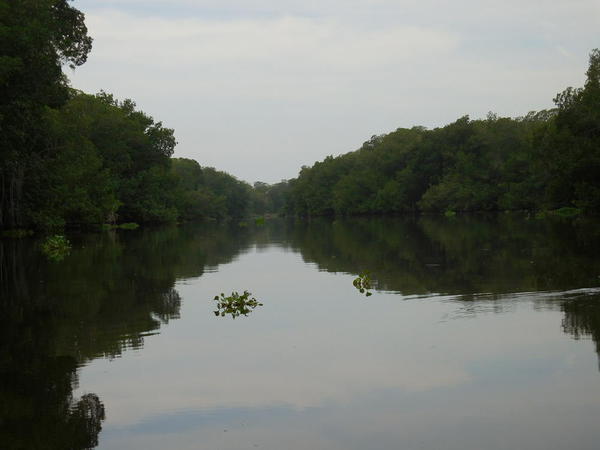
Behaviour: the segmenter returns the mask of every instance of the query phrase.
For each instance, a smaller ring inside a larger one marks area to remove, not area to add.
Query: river
[[[267,220],[265,224],[204,224],[68,235],[73,248],[62,261],[45,257],[36,238],[0,240],[0,449],[255,449],[386,450],[390,449],[501,450],[597,449],[600,438],[600,368],[600,222],[596,220],[539,220],[515,214],[492,216],[286,220]],[[215,296],[247,292],[260,303],[245,315],[220,314]]]

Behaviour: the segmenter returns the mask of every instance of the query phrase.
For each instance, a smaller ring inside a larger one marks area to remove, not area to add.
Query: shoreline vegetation
[[[92,95],[71,88],[62,68],[66,65],[74,68],[84,63],[93,45],[82,14],[65,0],[43,0],[32,5],[15,2],[3,4],[0,25],[6,38],[1,48],[0,93],[0,237],[25,237],[35,232],[71,228],[134,229],[139,225],[214,220],[231,220],[259,225],[271,216],[324,216],[441,214],[450,218],[461,212],[528,211],[538,218],[600,214],[600,50],[591,50],[586,84],[581,88],[568,88],[554,97],[555,109],[529,113],[519,118],[500,117],[490,112],[485,119],[471,120],[467,115],[448,125],[433,129],[415,126],[372,137],[357,150],[302,167],[297,178],[270,185],[259,181],[251,185],[229,174],[185,158],[174,158],[175,132],[137,108],[132,100],[119,101],[105,91]]]
[[[465,116],[446,126],[429,130],[422,127],[400,128],[386,135],[374,136],[356,151],[335,157],[330,156],[310,167],[303,167],[298,177],[290,182],[286,211],[296,215],[339,215],[435,213],[451,216],[457,212],[506,211],[530,211],[539,216],[574,216],[580,214],[598,214],[600,210],[600,50],[590,52],[587,80],[583,88],[568,88],[554,98],[556,109],[530,113],[516,119],[499,117],[491,112],[485,119],[473,120]]]

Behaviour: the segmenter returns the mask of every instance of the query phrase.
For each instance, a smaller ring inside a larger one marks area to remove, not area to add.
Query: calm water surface
[[[304,222],[272,221],[263,226],[210,225],[71,236],[72,253],[61,262],[46,260],[34,240],[0,241],[0,448],[5,449],[325,449],[474,449],[597,449],[600,438],[600,370],[600,229],[598,221],[548,222],[507,215],[499,217],[327,220]],[[214,295],[249,290],[262,304],[246,317],[215,317]],[[353,279],[368,270],[373,284],[369,298],[353,287]]]

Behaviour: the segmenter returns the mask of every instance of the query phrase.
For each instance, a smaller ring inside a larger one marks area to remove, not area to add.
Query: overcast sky
[[[478,119],[491,110],[502,116],[518,116],[534,110],[552,107],[552,97],[566,87],[583,85],[589,50],[600,46],[600,0],[454,0],[450,1],[410,0],[75,0],[72,4],[83,12],[95,45],[86,64],[69,75],[74,87],[93,93],[103,89],[122,99],[131,97],[141,109],[174,130],[178,141],[175,156],[193,158],[204,166],[214,166],[247,181],[275,182],[295,177],[302,165],[357,149],[370,136],[416,125],[431,127],[442,126],[466,114]]]

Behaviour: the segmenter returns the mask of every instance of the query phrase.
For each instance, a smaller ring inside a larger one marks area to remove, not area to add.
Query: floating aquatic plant
[[[369,289],[372,289],[372,285],[370,276],[368,272],[362,272],[358,277],[353,280],[353,284],[356,289],[362,294],[364,293],[367,297],[372,295]]]
[[[48,237],[41,245],[42,252],[50,259],[56,261],[62,261],[69,254],[71,249],[71,245],[68,239],[63,235],[54,235]]]
[[[456,216],[456,212],[453,210],[450,209],[446,210],[444,214],[446,218],[451,218]]]
[[[241,295],[237,292],[232,292],[231,296],[226,296],[222,293],[214,297],[214,299],[217,303],[217,308],[214,312],[214,315],[224,317],[225,315],[229,315],[234,319],[241,315],[247,316],[250,313],[258,306],[262,306],[263,304],[257,301],[255,298],[251,297],[251,293],[245,290]]]

